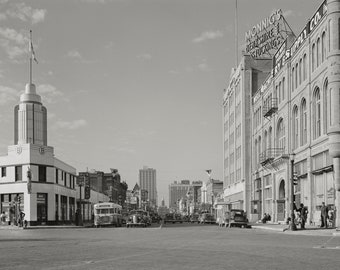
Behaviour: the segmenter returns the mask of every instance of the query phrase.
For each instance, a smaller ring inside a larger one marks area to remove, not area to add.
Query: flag
[[[31,59],[33,59],[37,64],[38,62],[38,61],[35,54],[33,46],[32,37],[32,29],[30,32],[29,50],[31,53]]]

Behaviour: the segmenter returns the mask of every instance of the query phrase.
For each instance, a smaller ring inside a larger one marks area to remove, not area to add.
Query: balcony
[[[277,98],[270,98],[272,99],[267,100],[264,106],[263,107],[263,116],[267,118],[267,117],[271,117],[273,114],[277,112],[278,108],[278,102]]]
[[[283,148],[269,148],[260,154],[260,163],[264,168],[267,164],[271,164],[274,160],[275,159],[279,157],[285,157],[286,155]]]

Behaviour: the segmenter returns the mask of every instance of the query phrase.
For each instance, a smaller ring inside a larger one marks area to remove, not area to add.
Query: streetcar
[[[103,226],[107,226],[111,225],[112,226],[121,227],[122,225],[123,220],[122,211],[122,207],[121,205],[110,202],[104,202],[100,203],[94,204],[94,226],[97,227]]]

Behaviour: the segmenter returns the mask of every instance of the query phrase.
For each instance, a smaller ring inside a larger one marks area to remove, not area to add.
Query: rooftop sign
[[[266,55],[271,57],[285,39],[286,33],[286,29],[283,29],[284,22],[281,9],[278,10],[274,11],[271,15],[252,27],[250,30],[245,33],[246,48],[246,52],[250,54],[253,58],[257,58],[262,57]]]

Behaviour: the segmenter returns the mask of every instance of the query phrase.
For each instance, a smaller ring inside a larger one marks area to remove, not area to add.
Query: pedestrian
[[[299,210],[298,210],[300,214],[301,221],[300,226],[301,224],[301,229],[305,229],[305,225],[307,220],[308,212],[307,208],[302,204],[304,203],[301,203],[300,206]]]
[[[326,206],[324,202],[322,202],[321,211],[321,227],[325,227],[325,228],[329,227],[327,225],[328,211],[329,211],[327,206]]]
[[[3,224],[4,225],[6,221],[6,215],[4,211],[3,211],[0,216],[1,224]]]
[[[262,223],[266,223],[267,222],[267,218],[268,218],[266,213],[264,213],[264,215],[262,219]]]
[[[20,211],[18,218],[18,225],[19,227],[23,227],[23,223],[25,215],[26,214],[22,211]]]
[[[79,224],[79,209],[77,209],[75,213],[75,225],[78,226]]]

